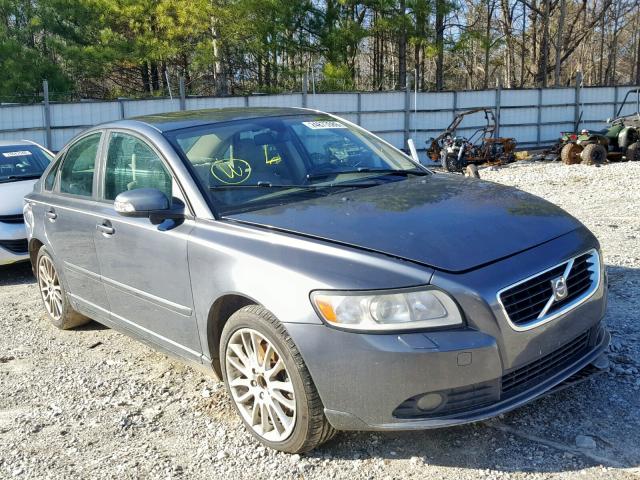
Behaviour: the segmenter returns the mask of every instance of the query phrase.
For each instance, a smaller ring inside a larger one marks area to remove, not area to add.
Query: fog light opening
[[[431,411],[437,408],[442,405],[444,398],[438,393],[429,393],[417,399],[416,405],[420,410],[425,411]]]

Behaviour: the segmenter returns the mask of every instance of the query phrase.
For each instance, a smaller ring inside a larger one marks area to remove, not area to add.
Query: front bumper
[[[30,259],[29,258],[27,243],[27,234],[24,223],[8,223],[0,222],[0,265],[6,265]]]
[[[507,371],[503,370],[496,342],[491,336],[474,330],[466,330],[390,335],[367,335],[348,333],[322,326],[288,324],[287,328],[305,359],[324,403],[326,416],[334,427],[341,430],[407,430],[443,427],[483,420],[511,410],[531,401],[555,388],[598,358],[608,346],[610,336],[605,327],[598,323],[554,351],[537,360]],[[415,407],[415,399],[432,392],[441,393],[446,401],[434,411],[424,412]],[[320,364],[314,359],[322,359]],[[453,409],[447,405],[451,401]]]

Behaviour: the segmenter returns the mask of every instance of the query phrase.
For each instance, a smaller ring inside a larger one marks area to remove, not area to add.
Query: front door
[[[168,230],[154,224],[147,218],[122,217],[113,209],[113,201],[120,192],[140,188],[156,188],[163,192],[173,201],[179,190],[176,183],[165,166],[159,154],[141,138],[124,132],[111,132],[108,141],[108,147],[104,163],[100,215],[94,228],[95,242],[105,287],[111,307],[112,320],[133,331],[139,336],[184,357],[200,361],[201,350],[193,305],[187,255],[188,234],[193,226],[189,219],[177,227]]]
[[[63,277],[74,305],[81,313],[96,319],[107,314],[109,307],[105,291],[100,278],[100,269],[94,245],[94,236],[96,220],[95,213],[98,206],[94,193],[96,185],[95,174],[96,159],[100,148],[102,133],[98,132],[83,137],[72,144],[64,154],[59,172],[58,185],[48,204],[44,206],[45,230],[58,270],[63,272]]]

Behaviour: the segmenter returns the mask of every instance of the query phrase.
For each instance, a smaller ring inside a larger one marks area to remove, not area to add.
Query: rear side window
[[[83,138],[71,146],[65,155],[61,169],[60,180],[60,192],[76,195],[91,197],[93,192],[93,183],[96,157],[101,137],[101,133],[95,133]]]
[[[131,135],[116,132],[111,134],[109,142],[106,165],[104,196],[106,200],[114,200],[119,193],[129,190],[141,188],[154,188],[160,190],[171,200],[172,196],[172,178],[165,167],[161,159],[150,146],[140,139]]]
[[[59,169],[60,164],[59,160],[51,169],[47,175],[46,177],[44,186],[45,190],[49,191],[53,190],[53,188],[55,184],[56,175]]]

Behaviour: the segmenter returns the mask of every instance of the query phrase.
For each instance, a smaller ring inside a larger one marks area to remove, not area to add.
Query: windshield
[[[40,177],[52,159],[47,152],[34,145],[17,145],[13,146],[0,146],[0,183],[4,183],[29,179],[36,179]]]
[[[305,199],[312,195],[325,195],[352,188],[364,188],[390,181],[397,181],[409,175],[427,175],[427,171],[372,135],[326,115],[300,115],[284,117],[268,117],[221,123],[171,132],[167,136],[191,168],[195,178],[220,214],[259,208]]]

